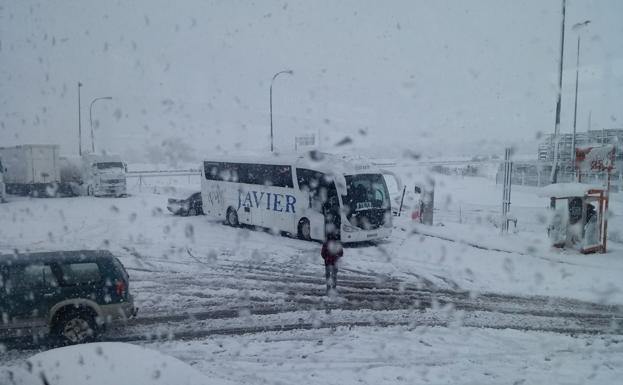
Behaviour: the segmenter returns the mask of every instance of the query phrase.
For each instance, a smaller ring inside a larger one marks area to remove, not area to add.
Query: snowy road
[[[290,270],[283,266],[251,265],[242,266],[225,262],[213,267],[203,266],[201,270],[190,274],[177,274],[173,277],[166,272],[143,271],[134,273],[134,286],[152,294],[177,293],[176,307],[156,311],[154,303],[126,328],[110,338],[124,340],[148,339],[161,336],[168,338],[190,338],[218,334],[240,334],[257,332],[352,325],[366,326],[383,325],[445,325],[452,324],[481,327],[552,331],[566,333],[618,333],[622,331],[619,324],[623,317],[622,307],[545,297],[527,297],[493,294],[483,294],[475,296],[468,292],[417,286],[396,279],[355,271],[343,271],[340,277],[340,294],[334,299],[325,297],[322,279],[317,272],[301,271],[300,266]],[[154,334],[145,333],[144,325],[149,325]]]
[[[407,326],[413,328],[425,326],[460,326],[528,331],[542,331],[569,334],[623,334],[623,307],[550,297],[479,294],[411,283],[391,277],[350,269],[341,269],[338,298],[331,298],[324,296],[324,282],[317,270],[300,264],[240,263],[225,259],[209,262],[201,261],[188,249],[187,255],[193,259],[190,271],[180,271],[173,273],[168,269],[158,270],[156,266],[129,269],[132,279],[132,287],[142,308],[138,317],[129,321],[125,326],[109,330],[102,340],[130,342],[161,340],[165,341],[197,339],[218,335],[240,335],[269,332],[342,327],[370,327]]]

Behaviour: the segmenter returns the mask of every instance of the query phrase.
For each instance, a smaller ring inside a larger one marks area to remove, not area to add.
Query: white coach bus
[[[320,154],[318,162],[305,157],[287,158],[282,157],[260,158],[234,158],[206,160],[202,165],[202,199],[204,213],[209,216],[222,219],[231,226],[242,224],[268,228],[295,235],[304,240],[324,240],[327,235],[337,236],[345,243],[375,240],[388,237],[392,231],[390,196],[381,172],[364,161],[324,154]]]

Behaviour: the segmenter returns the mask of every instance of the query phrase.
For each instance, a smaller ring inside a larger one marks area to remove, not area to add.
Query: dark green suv
[[[81,250],[77,251],[49,252],[6,255],[0,255],[0,337],[10,337],[31,335],[36,339],[47,334],[59,339],[62,344],[71,344],[92,341],[108,325],[136,315],[133,299],[129,292],[129,277],[121,262],[108,251]]]

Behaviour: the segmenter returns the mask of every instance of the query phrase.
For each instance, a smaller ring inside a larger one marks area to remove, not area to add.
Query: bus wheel
[[[227,212],[226,218],[227,224],[233,227],[237,227],[239,225],[237,213],[234,209],[230,207]]]
[[[299,221],[298,228],[298,238],[304,240],[311,240],[311,228],[309,220],[306,218],[304,218]]]

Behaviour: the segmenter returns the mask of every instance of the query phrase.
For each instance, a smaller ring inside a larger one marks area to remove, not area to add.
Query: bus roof
[[[381,170],[372,165],[370,161],[363,157],[358,157],[316,152],[311,152],[305,155],[279,154],[265,156],[245,155],[219,156],[207,159],[204,161],[213,162],[228,162],[239,163],[262,164],[290,165],[296,168],[305,168],[329,174],[340,174],[344,175],[365,174],[381,174]]]

